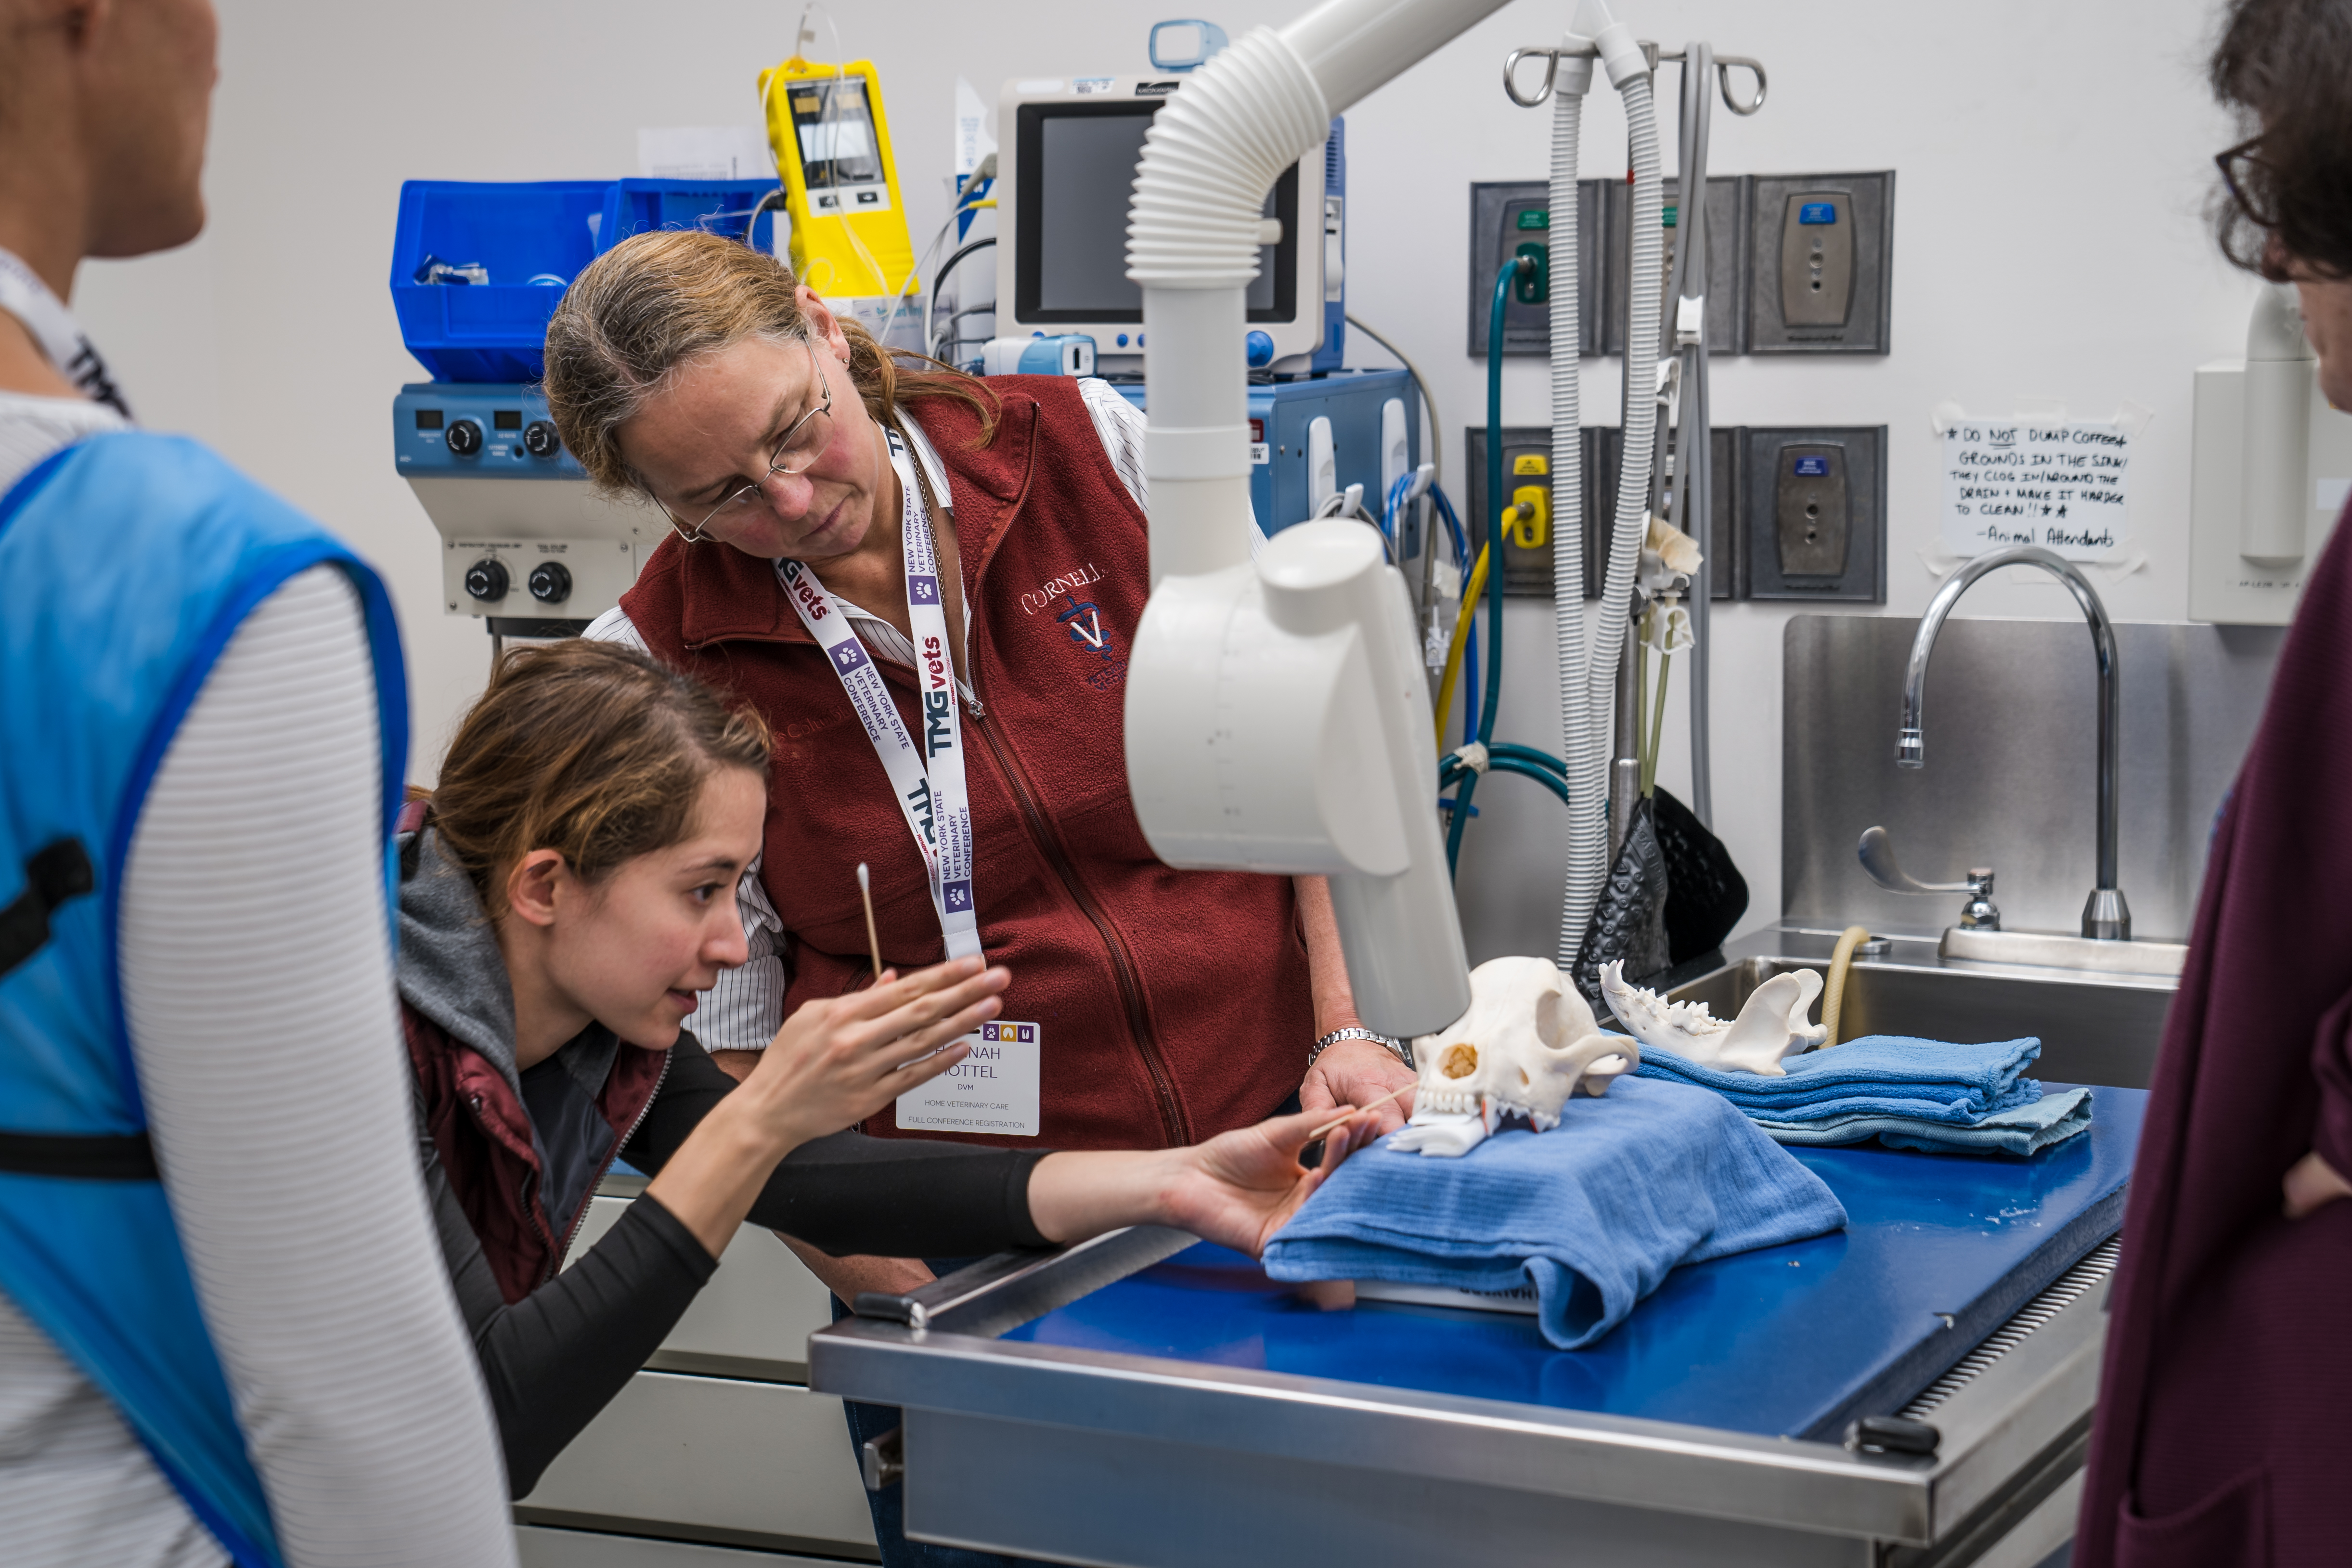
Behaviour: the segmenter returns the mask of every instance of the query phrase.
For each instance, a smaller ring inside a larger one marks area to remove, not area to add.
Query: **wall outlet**
[[[1749,599],[1885,603],[1885,426],[1837,428],[1749,427],[1745,432],[1744,498],[1746,590]]]
[[[1894,173],[1747,177],[1748,281],[1746,347],[1750,353],[1886,353],[1889,347]]]
[[[1707,180],[1706,206],[1708,261],[1706,339],[1711,356],[1742,353],[1746,333],[1748,223],[1746,217],[1747,181],[1738,176],[1716,176]],[[1608,185],[1608,264],[1605,269],[1606,314],[1601,326],[1601,353],[1622,354],[1624,321],[1630,285],[1631,191],[1622,181]],[[1684,231],[1677,179],[1664,181],[1664,242],[1661,256],[1662,281],[1670,281],[1677,241]],[[1667,300],[1662,308],[1671,321],[1675,303]]]
[[[1559,276],[1560,261],[1550,254],[1549,187],[1546,181],[1472,184],[1471,193],[1470,283],[1468,353],[1478,359],[1486,357],[1495,282],[1501,267],[1528,247],[1541,245],[1549,276]],[[1606,252],[1604,181],[1580,181],[1578,275],[1580,304],[1580,356],[1590,357],[1601,353],[1599,336],[1605,279],[1602,258]],[[1522,288],[1506,309],[1504,352],[1507,356],[1549,354],[1550,335],[1549,297]]]

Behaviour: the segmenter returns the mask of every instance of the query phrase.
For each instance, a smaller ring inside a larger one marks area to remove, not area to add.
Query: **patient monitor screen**
[[[1018,204],[1015,270],[1018,320],[1029,322],[1141,322],[1141,290],[1126,277],[1129,210],[1135,173],[1159,99],[1138,102],[1024,104],[1017,110]],[[1260,248],[1260,272],[1247,290],[1248,320],[1287,321],[1295,319],[1298,176],[1294,166],[1268,195],[1263,215],[1283,221],[1283,242]]]

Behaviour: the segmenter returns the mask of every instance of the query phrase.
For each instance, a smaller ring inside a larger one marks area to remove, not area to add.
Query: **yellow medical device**
[[[796,55],[759,78],[769,138],[783,179],[791,227],[789,260],[798,279],[839,309],[845,304],[871,329],[890,313],[895,295],[921,293],[879,86],[874,64],[864,59],[839,66],[812,62]],[[919,323],[919,302],[898,307],[902,318],[909,309]],[[879,318],[872,307],[856,302],[879,300]]]

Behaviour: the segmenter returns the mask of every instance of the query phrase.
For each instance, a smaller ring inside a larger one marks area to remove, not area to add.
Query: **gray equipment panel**
[[[1526,245],[1544,245],[1549,259],[1549,182],[1539,181],[1475,183],[1471,185],[1468,354],[1483,360],[1487,351],[1493,292],[1498,270]],[[1605,273],[1605,180],[1580,181],[1579,223],[1580,356],[1601,354],[1601,324]],[[1548,355],[1550,342],[1549,302],[1525,302],[1517,298],[1506,308],[1504,352],[1505,355]]]
[[[1745,431],[1744,498],[1746,595],[1751,599],[1879,603],[1885,601],[1885,426],[1804,428],[1751,427]]]
[[[1893,172],[1748,177],[1746,221],[1749,273],[1747,292],[1746,351],[1752,353],[1885,353],[1890,347]]]
[[[1706,339],[1710,355],[1736,355],[1745,351],[1748,289],[1744,287],[1748,267],[1748,181],[1738,176],[1713,176],[1707,180],[1706,216],[1708,259]],[[1630,278],[1630,188],[1621,181],[1608,185],[1609,246],[1606,273],[1607,312],[1602,324],[1602,353],[1622,355]],[[1661,279],[1670,281],[1677,240],[1684,226],[1673,220],[1664,227]],[[1664,211],[1679,220],[1679,181],[1670,176],[1663,181]],[[1671,300],[1664,303],[1662,320],[1671,322],[1675,307]]]

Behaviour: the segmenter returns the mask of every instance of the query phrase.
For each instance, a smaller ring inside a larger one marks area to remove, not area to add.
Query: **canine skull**
[[[1452,1026],[1412,1042],[1419,1070],[1415,1114],[1391,1147],[1433,1155],[1459,1155],[1490,1134],[1506,1113],[1522,1114],[1540,1131],[1556,1127],[1566,1100],[1581,1085],[1590,1095],[1604,1094],[1609,1079],[1637,1066],[1639,1053],[1624,1039],[1601,1034],[1587,1004],[1550,961],[1514,956],[1489,961],[1472,972],[1470,1010]]]
[[[1797,969],[1771,978],[1751,994],[1735,1021],[1714,1019],[1705,1003],[1667,1003],[1654,992],[1625,984],[1620,962],[1601,966],[1601,988],[1612,1011],[1641,1043],[1721,1069],[1784,1077],[1781,1059],[1822,1043],[1827,1037],[1826,1026],[1807,1024],[1807,1015],[1822,988],[1822,976],[1809,969]]]

